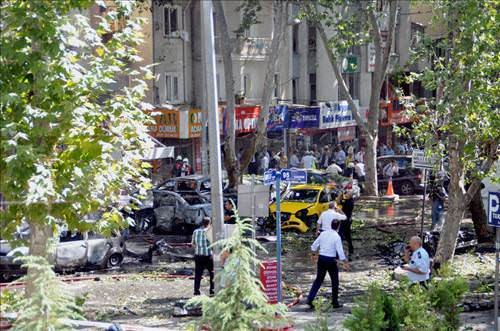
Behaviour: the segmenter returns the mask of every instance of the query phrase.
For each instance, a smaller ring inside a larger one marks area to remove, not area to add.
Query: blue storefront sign
[[[500,192],[489,192],[488,197],[488,224],[493,227],[500,227]]]
[[[289,116],[289,128],[294,129],[319,128],[320,120],[320,107],[295,107],[294,108],[290,108],[288,112]]]
[[[288,105],[279,105],[270,107],[269,112],[269,119],[267,125],[267,133],[282,133],[283,129],[287,128],[288,118]]]
[[[356,126],[356,122],[354,117],[350,106],[347,101],[340,101],[338,102],[326,102],[320,103],[320,113],[321,117],[320,122],[320,129],[326,129],[343,127]]]

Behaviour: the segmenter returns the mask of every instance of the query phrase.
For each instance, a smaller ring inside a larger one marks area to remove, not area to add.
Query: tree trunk
[[[483,202],[481,196],[481,191],[477,190],[473,197],[469,206],[469,209],[471,213],[471,217],[473,222],[476,235],[477,239],[479,243],[493,242],[494,237],[487,224],[487,216],[485,211]]]
[[[273,0],[273,13],[274,19],[272,40],[270,53],[268,57],[265,80],[263,86],[261,109],[257,122],[255,138],[250,141],[248,150],[241,162],[241,169],[246,169],[257,149],[263,144],[267,130],[267,123],[269,115],[269,107],[271,103],[275,82],[274,77],[284,34],[286,27],[287,10],[286,9],[287,3],[279,0]]]
[[[374,137],[374,139],[366,137],[366,146],[364,159],[365,167],[365,174],[366,178],[364,190],[364,194],[370,196],[378,196],[377,168],[376,158],[377,156],[377,145],[378,137]]]
[[[213,2],[214,4],[215,10],[217,17],[218,28],[220,32],[221,48],[223,63],[224,67],[225,91],[227,103],[226,112],[227,119],[226,124],[225,142],[224,149],[224,162],[228,177],[230,188],[236,188],[239,176],[239,168],[238,161],[236,157],[235,146],[235,98],[232,59],[231,55],[232,51],[232,47],[227,23],[223,7],[221,0],[217,0]]]
[[[37,222],[29,222],[30,229],[29,244],[29,254],[32,256],[40,256],[48,259],[49,247],[49,241],[52,236],[52,230],[50,226],[46,225],[41,225]],[[34,293],[33,294],[34,285],[33,281],[37,279],[37,270],[33,270],[32,268],[29,268],[28,271],[27,283],[26,284],[25,293],[27,297],[31,297]]]
[[[463,216],[466,208],[464,196],[463,177],[463,171],[464,167],[462,159],[464,143],[454,136],[449,136],[449,151],[450,173],[449,196],[448,211],[442,229],[435,258],[438,267],[441,263],[449,261],[453,258],[458,234]]]

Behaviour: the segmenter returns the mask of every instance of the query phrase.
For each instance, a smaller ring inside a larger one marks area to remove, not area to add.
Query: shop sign
[[[148,127],[148,131],[150,135],[156,138],[179,138],[180,114],[178,110],[166,109],[155,109],[152,113],[156,123]]]
[[[203,115],[201,109],[191,108],[188,112],[188,130],[189,138],[197,138],[201,136]]]
[[[343,59],[342,64],[342,69],[343,73],[355,73],[359,72],[358,56],[354,55],[348,55]]]
[[[256,129],[258,117],[261,109],[260,106],[239,106],[239,105],[235,107],[235,131],[238,133],[243,133],[252,132]]]
[[[297,107],[295,108],[289,108],[289,128],[294,129],[319,128],[320,120],[320,107]]]
[[[268,303],[272,304],[277,303],[278,299],[278,289],[277,260],[266,260],[261,263],[260,270],[260,280],[263,286],[263,290],[268,299]]]
[[[347,141],[351,141],[355,139],[356,129],[355,125],[350,127],[342,127],[338,128],[337,133],[339,142]]]
[[[269,119],[267,125],[267,131],[272,132],[281,133],[286,126],[287,122],[288,112],[288,105],[278,105],[270,107],[269,112]]]
[[[349,104],[346,100],[343,100],[338,102],[328,102],[320,103],[321,114],[321,118],[320,127],[321,129],[340,128],[338,127],[356,126],[356,122]],[[358,108],[359,109],[359,100],[353,100]]]

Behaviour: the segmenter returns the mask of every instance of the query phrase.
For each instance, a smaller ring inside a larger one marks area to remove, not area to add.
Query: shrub
[[[328,324],[327,313],[331,306],[329,302],[323,297],[319,297],[314,300],[315,314],[316,320],[313,322],[305,326],[305,331],[329,331]]]
[[[385,330],[388,325],[388,321],[385,319],[384,306],[384,293],[378,284],[371,284],[368,289],[366,295],[356,300],[356,305],[352,310],[352,315],[347,318],[344,322],[344,327],[352,331],[361,331],[370,330],[374,331]]]

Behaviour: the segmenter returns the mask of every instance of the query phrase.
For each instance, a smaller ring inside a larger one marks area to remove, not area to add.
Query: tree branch
[[[498,152],[499,144],[496,142],[491,142],[487,148],[486,159],[482,163],[479,170],[483,173],[487,173],[491,168],[491,167],[498,158]],[[469,206],[474,196],[480,188],[481,184],[481,178],[474,178],[466,193],[464,197],[464,202],[466,206]]]

